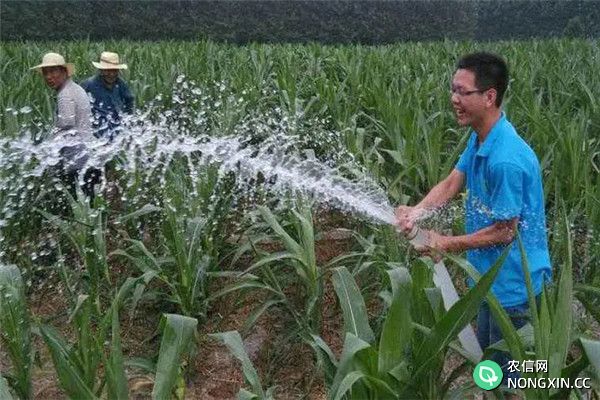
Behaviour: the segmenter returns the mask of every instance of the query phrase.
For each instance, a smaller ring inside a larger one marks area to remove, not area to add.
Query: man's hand
[[[421,255],[428,256],[436,263],[441,261],[443,254],[448,252],[449,236],[445,236],[431,230],[424,231],[428,238],[428,240],[425,246],[416,246],[415,248]]]
[[[400,206],[395,209],[396,224],[401,232],[405,233],[409,233],[413,228],[416,221],[425,213],[425,209],[417,207],[405,206]]]

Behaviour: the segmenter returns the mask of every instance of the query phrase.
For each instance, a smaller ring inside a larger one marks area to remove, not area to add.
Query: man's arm
[[[131,114],[133,113],[134,103],[134,97],[131,92],[127,84],[123,81],[122,82],[121,89],[121,93],[123,104],[123,112],[128,113],[126,114]]]
[[[453,171],[443,180],[433,187],[430,191],[414,208],[431,209],[440,207],[447,203],[451,199],[457,195],[457,194],[462,188],[464,184],[464,179],[465,175],[457,169],[453,169]]]
[[[440,207],[446,203],[458,193],[463,188],[465,177],[464,173],[455,168],[447,177],[431,189],[429,193],[414,207],[406,206],[399,206],[395,211],[397,220],[397,224],[402,231],[409,232],[413,227],[416,220],[427,212],[427,210],[434,209]]]
[[[506,245],[512,242],[516,234],[519,218],[516,217],[510,220],[496,222],[489,226],[470,234],[457,236],[444,236],[432,231],[428,231],[429,237],[429,243],[427,247],[442,252],[450,252],[457,253],[472,249],[483,248],[498,245]]]
[[[75,103],[73,99],[67,96],[60,96],[59,94],[57,101],[57,115],[55,123],[55,129],[61,132],[67,131],[71,129],[75,128],[76,122],[76,110]]]

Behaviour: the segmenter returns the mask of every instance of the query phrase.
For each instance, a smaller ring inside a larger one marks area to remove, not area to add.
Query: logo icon
[[[481,388],[485,390],[492,390],[499,386],[502,381],[503,375],[502,369],[496,362],[489,360],[485,360],[477,364],[473,372],[473,378],[475,383]]]

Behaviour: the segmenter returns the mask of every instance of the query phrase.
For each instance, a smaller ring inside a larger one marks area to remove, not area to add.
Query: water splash
[[[393,209],[385,193],[371,177],[347,153],[345,158],[341,156],[343,146],[340,134],[323,128],[323,121],[307,124],[303,110],[297,103],[293,113],[276,108],[266,113],[247,111],[245,100],[226,92],[222,83],[217,88],[217,98],[183,78],[178,78],[172,105],[162,109],[154,104],[132,116],[123,119],[121,132],[112,139],[80,140],[77,135],[53,136],[35,145],[26,135],[16,139],[0,139],[0,188],[3,206],[0,212],[0,227],[6,224],[26,199],[24,188],[35,185],[36,180],[58,166],[61,160],[61,149],[68,147],[79,147],[80,172],[93,168],[103,170],[107,163],[118,157],[120,169],[130,177],[141,171],[146,175],[156,177],[164,186],[167,167],[176,159],[185,159],[193,186],[197,184],[196,179],[208,165],[217,166],[220,176],[234,176],[240,186],[255,185],[260,182],[275,196],[282,198],[298,194],[311,197],[317,203],[348,212],[377,223],[394,224]],[[323,144],[332,154],[317,154]],[[84,184],[82,172],[79,183]],[[314,136],[323,140],[315,142]]]

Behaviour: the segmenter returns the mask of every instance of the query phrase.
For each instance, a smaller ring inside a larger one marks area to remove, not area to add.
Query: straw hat
[[[71,63],[66,63],[64,57],[60,54],[49,52],[51,53],[47,53],[43,56],[42,63],[30,68],[30,70],[36,70],[42,74],[42,68],[47,67],[64,66],[67,70],[67,74],[69,77],[73,75],[74,71],[74,65]]]
[[[126,64],[119,64],[119,56],[117,53],[109,52],[101,52],[100,62],[91,62],[96,68],[101,70],[104,69],[126,69],[128,68]]]

